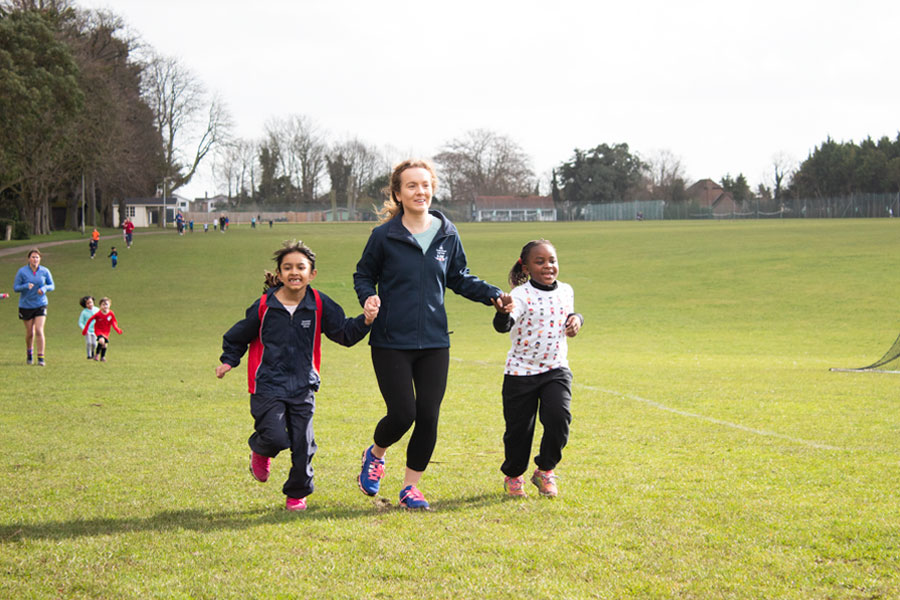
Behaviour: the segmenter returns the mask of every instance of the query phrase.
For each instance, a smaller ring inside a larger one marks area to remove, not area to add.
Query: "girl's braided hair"
[[[529,242],[522,248],[519,259],[514,264],[508,275],[508,280],[511,287],[514,288],[527,282],[529,278],[528,274],[523,270],[523,264],[526,263],[532,249],[539,245],[544,244],[548,245],[552,247],[552,243],[548,240],[544,239],[537,239]]]
[[[278,250],[274,252],[273,259],[277,264],[276,272],[265,271],[265,279],[263,293],[282,284],[277,278],[277,274],[280,270],[284,257],[291,253],[298,252],[306,256],[310,263],[310,270],[315,270],[315,253],[300,240],[286,240]]]

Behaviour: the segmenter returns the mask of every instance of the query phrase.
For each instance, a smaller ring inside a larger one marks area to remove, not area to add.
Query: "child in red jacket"
[[[100,311],[94,314],[86,323],[83,329],[83,335],[86,335],[91,324],[94,323],[94,329],[97,340],[97,348],[98,352],[94,354],[94,360],[106,361],[105,357],[109,342],[111,329],[114,329],[120,335],[124,333],[119,327],[114,313],[110,310],[111,302],[108,297],[102,297],[99,302]]]

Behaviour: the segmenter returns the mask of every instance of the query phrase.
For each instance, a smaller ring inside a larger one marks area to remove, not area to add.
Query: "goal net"
[[[899,335],[891,347],[879,360],[868,366],[855,368],[831,368],[830,371],[849,372],[871,372],[900,373],[900,337]]]

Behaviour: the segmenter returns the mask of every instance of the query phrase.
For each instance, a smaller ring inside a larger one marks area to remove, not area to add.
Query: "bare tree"
[[[327,158],[329,175],[331,179],[332,189],[335,193],[337,202],[343,200],[351,214],[355,214],[359,202],[366,194],[373,181],[385,173],[389,172],[390,166],[380,151],[355,138],[333,146]],[[343,178],[343,181],[335,181],[337,177]]]
[[[772,158],[772,172],[770,181],[773,201],[777,203],[781,202],[783,193],[787,183],[784,178],[790,178],[797,169],[797,161],[793,159],[785,152],[778,152]]]
[[[653,198],[677,202],[684,199],[685,181],[686,175],[680,158],[668,149],[656,150],[645,162],[648,179],[648,190]]]
[[[530,158],[520,146],[510,138],[486,129],[475,129],[445,144],[434,158],[442,170],[442,179],[446,181],[452,201],[472,202],[475,195],[505,195],[528,194],[534,189],[535,179]]]
[[[201,82],[176,58],[155,55],[145,71],[144,83],[144,97],[154,114],[156,127],[163,139],[165,168],[169,191],[173,191],[188,183],[196,172],[199,165],[213,148],[228,137],[231,125],[230,116],[218,97],[210,97]]]
[[[311,203],[317,199],[320,182],[325,170],[327,149],[324,132],[308,117],[300,115],[293,115],[283,119],[270,119],[266,125],[267,145],[279,162],[280,172],[277,176],[286,177],[300,193],[300,202]]]
[[[213,174],[216,179],[225,181],[229,198],[236,206],[241,204],[254,195],[256,177],[259,170],[259,143],[250,140],[236,139],[220,145],[213,166]]]

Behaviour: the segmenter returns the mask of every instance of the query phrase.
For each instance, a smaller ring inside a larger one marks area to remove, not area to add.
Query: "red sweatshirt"
[[[83,329],[83,335],[86,335],[88,328],[93,321],[95,324],[95,334],[109,339],[111,328],[116,330],[117,333],[121,335],[123,332],[119,327],[114,313],[110,310],[108,313],[99,312],[95,313],[87,322]]]

